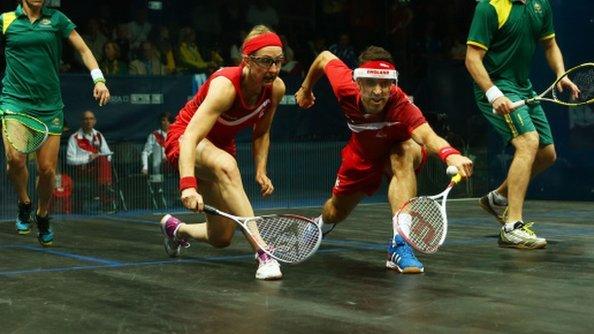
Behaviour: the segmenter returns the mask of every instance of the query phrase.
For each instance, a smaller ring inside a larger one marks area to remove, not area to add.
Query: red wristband
[[[188,176],[180,178],[179,183],[179,190],[182,191],[189,188],[197,188],[197,182],[195,177],[191,176]]]
[[[445,163],[448,156],[452,155],[453,154],[461,154],[458,150],[452,147],[448,146],[439,150],[438,155],[441,160]]]

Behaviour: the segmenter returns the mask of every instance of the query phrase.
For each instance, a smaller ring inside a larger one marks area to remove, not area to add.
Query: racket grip
[[[204,209],[203,211],[208,214],[214,215],[218,215],[218,210],[215,208],[209,205],[204,204]]]
[[[451,183],[454,185],[458,184],[461,181],[462,177],[460,174],[457,174],[451,178]]]
[[[518,100],[520,101],[513,102],[512,105],[512,109],[514,109],[514,110],[525,105],[526,105],[526,100]]]
[[[518,100],[520,101],[513,102],[511,108],[513,110],[514,110],[525,105],[526,105],[526,100]],[[497,113],[495,109],[492,109],[493,114],[495,114]]]

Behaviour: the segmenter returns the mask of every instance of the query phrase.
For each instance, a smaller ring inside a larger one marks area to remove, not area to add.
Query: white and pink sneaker
[[[167,213],[160,221],[161,230],[164,236],[164,246],[167,253],[169,257],[175,257],[179,256],[181,252],[181,248],[187,248],[191,245],[186,239],[178,239],[177,234],[179,227],[184,223],[178,219]]]

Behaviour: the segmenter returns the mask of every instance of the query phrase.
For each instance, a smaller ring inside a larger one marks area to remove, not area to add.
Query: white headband
[[[362,78],[386,79],[398,81],[398,72],[394,69],[384,69],[362,68],[355,68],[353,76],[355,80]]]

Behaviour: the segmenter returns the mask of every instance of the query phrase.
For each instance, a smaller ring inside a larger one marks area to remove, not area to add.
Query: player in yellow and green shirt
[[[507,177],[499,187],[480,199],[480,205],[503,224],[499,239],[499,246],[506,247],[534,249],[546,247],[546,240],[537,236],[523,220],[523,206],[528,185],[531,178],[551,166],[557,157],[549,124],[540,104],[523,106],[512,111],[512,102],[532,97],[536,95],[528,78],[532,59],[537,45],[541,43],[549,65],[558,78],[565,72],[562,54],[556,42],[553,24],[552,10],[548,0],[481,0],[477,3],[467,42],[466,66],[475,82],[474,93],[477,104],[481,112],[503,138],[506,143],[513,145],[515,152]],[[557,89],[570,89],[576,93],[577,87],[568,79],[562,79]]]
[[[52,244],[54,237],[49,225],[48,207],[53,188],[61,134],[63,127],[63,105],[58,74],[63,40],[67,39],[82,58],[86,67],[90,70],[94,82],[93,95],[100,105],[106,104],[111,97],[105,84],[105,80],[92,53],[75,29],[75,25],[61,11],[44,7],[45,0],[21,0],[15,11],[0,14],[0,43],[4,44],[6,67],[0,98],[0,109],[20,113],[26,113],[41,120],[48,126],[49,134],[48,139],[36,152],[39,179],[37,183],[38,203],[35,218],[38,229],[38,240],[44,247]],[[3,136],[8,175],[14,186],[18,197],[18,213],[16,221],[16,229],[19,234],[26,234],[30,233],[32,204],[27,192],[28,174],[25,155],[15,150]]]

